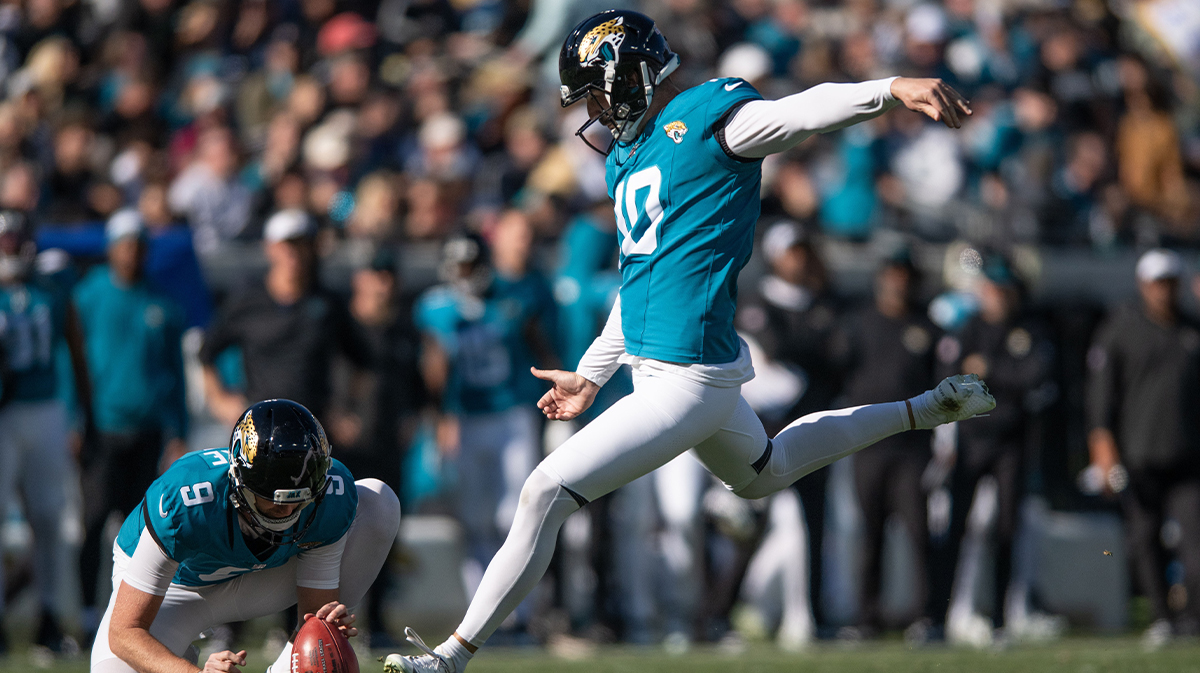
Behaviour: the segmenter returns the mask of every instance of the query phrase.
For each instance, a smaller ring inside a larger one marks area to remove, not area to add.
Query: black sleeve
[[[361,325],[351,315],[347,304],[339,297],[329,296],[329,300],[331,305],[338,350],[357,367],[364,369],[371,367],[374,363],[372,348]]]
[[[226,299],[205,334],[202,346],[199,353],[199,359],[203,365],[212,365],[221,352],[241,341],[241,332],[244,298],[241,294]]]
[[[737,155],[731,150],[727,143],[725,136],[725,128],[730,118],[747,103],[752,101],[748,100],[744,100],[735,104],[723,114],[718,119],[714,126],[713,135],[721,148],[730,158],[743,163],[751,163],[762,160],[759,158],[748,158]]]
[[[173,558],[167,550],[154,528],[151,519],[149,509],[144,498],[140,505],[143,510],[143,515],[145,528],[150,534],[156,544],[167,558]]]
[[[1120,353],[1118,337],[1121,331],[1118,319],[1109,318],[1098,330],[1092,345],[1087,354],[1087,362],[1088,374],[1086,400],[1087,426],[1089,430],[1099,428],[1115,430],[1119,389],[1118,377],[1120,369]]]
[[[829,340],[829,358],[832,369],[839,373],[844,388],[845,380],[853,373],[861,358],[861,345],[856,335],[860,334],[861,327],[857,314],[853,314],[841,320],[833,330]]]
[[[1031,392],[1037,389],[1051,377],[1056,359],[1055,349],[1047,331],[1037,324],[1025,324],[1020,326],[1028,332],[1031,340],[1030,351],[1026,356],[1016,361],[1014,367],[1001,368],[991,375],[997,385],[1010,389]]]

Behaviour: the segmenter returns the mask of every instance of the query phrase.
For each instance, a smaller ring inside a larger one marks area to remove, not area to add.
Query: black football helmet
[[[440,279],[467,296],[482,297],[491,286],[493,278],[489,250],[483,239],[475,235],[456,235],[447,240],[442,249],[442,259],[438,271]]]
[[[331,465],[330,446],[322,426],[305,407],[289,400],[275,399],[256,403],[245,411],[234,428],[230,442],[229,474],[232,486],[230,500],[257,536],[276,547],[297,542],[316,518],[314,511],[304,525],[296,526],[303,512],[311,505],[316,508],[323,499],[328,486],[328,472]],[[254,496],[278,504],[300,504],[290,516],[273,519],[258,510]]]
[[[25,279],[32,270],[37,251],[30,222],[23,212],[11,209],[0,210],[0,283],[11,283]]]
[[[627,142],[635,139],[642,129],[642,120],[652,101],[656,88],[679,66],[679,59],[653,21],[643,14],[628,10],[609,10],[592,16],[576,26],[563,43],[559,58],[561,103],[564,108],[592,95],[602,110],[575,133],[590,146],[603,154],[608,154],[591,144],[583,134],[593,123],[615,124],[611,131],[616,141]]]

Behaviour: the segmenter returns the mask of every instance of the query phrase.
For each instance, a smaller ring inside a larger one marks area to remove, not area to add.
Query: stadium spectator
[[[45,217],[52,222],[74,222],[89,219],[96,214],[88,202],[95,181],[89,163],[94,135],[91,129],[79,119],[65,124],[56,132],[54,142],[54,168],[47,181],[46,192],[47,204]]]
[[[251,194],[249,189],[239,181],[237,174],[239,163],[234,137],[228,128],[216,127],[203,131],[198,138],[194,157],[171,185],[168,197],[172,211],[185,217],[194,232],[197,250],[204,254],[214,252],[222,242],[236,238],[248,224],[251,213]]]
[[[123,517],[133,511],[145,490],[159,473],[160,463],[166,466],[185,453],[188,421],[181,342],[185,318],[181,307],[149,287],[145,279],[146,230],[138,212],[126,208],[110,218],[106,228],[109,264],[95,267],[73,290],[73,303],[80,320],[91,380],[94,384],[93,417],[98,435],[96,445],[80,457],[83,469],[84,535],[79,567],[84,609],[83,627],[89,641],[100,621],[96,609],[98,575],[101,563],[103,532],[110,513],[117,512]]]
[[[1183,266],[1177,253],[1157,248],[1142,255],[1136,268],[1140,304],[1121,306],[1112,312],[1097,332],[1087,359],[1090,372],[1087,403],[1091,465],[1104,492],[1115,495],[1121,504],[1134,575],[1141,591],[1148,597],[1153,622],[1143,636],[1146,646],[1161,647],[1177,630],[1191,634],[1197,627],[1198,601],[1188,600],[1184,612],[1173,625],[1165,571],[1167,556],[1159,536],[1165,518],[1171,515],[1181,528],[1177,553],[1184,566],[1188,596],[1200,596],[1200,491],[1200,471],[1193,442],[1200,432],[1192,406],[1200,393],[1196,373],[1200,363],[1200,326],[1180,312],[1178,289]]]
[[[1124,58],[1119,65],[1124,94],[1126,111],[1119,121],[1115,144],[1118,157],[1118,174],[1120,183],[1133,203],[1165,221],[1165,233],[1191,237],[1195,235],[1195,224],[1189,226],[1183,220],[1187,216],[1189,196],[1184,174],[1179,134],[1170,116],[1169,93],[1162,84],[1151,77],[1144,63],[1134,58]]]
[[[768,433],[777,433],[791,421],[809,413],[828,409],[839,391],[842,376],[833,357],[833,339],[842,311],[839,300],[832,294],[824,263],[807,229],[791,221],[781,221],[768,228],[762,239],[761,250],[770,270],[740,302],[737,319],[738,330],[754,337],[769,360],[795,372],[802,382],[798,397],[771,412],[764,410],[757,411]],[[817,625],[822,624],[820,601],[823,574],[821,545],[824,538],[828,468],[823,468],[808,475],[794,485],[801,499],[807,531],[809,567],[809,588]]]
[[[855,490],[863,518],[864,528],[857,637],[876,638],[884,626],[881,598],[884,528],[889,516],[895,515],[901,520],[913,551],[912,593],[914,601],[900,621],[909,627],[908,637],[921,642],[931,636],[929,620],[940,621],[925,604],[929,597],[927,516],[925,495],[920,479],[931,457],[929,432],[914,432],[888,438],[854,456]],[[936,327],[924,315],[915,299],[920,283],[918,273],[905,249],[884,260],[875,275],[874,302],[848,317],[836,338],[835,350],[845,369],[843,394],[847,405],[870,404],[897,397],[910,396],[934,383],[934,347],[940,335]]]
[[[421,365],[427,387],[440,401],[442,415],[438,429],[438,446],[455,460],[458,470],[457,501],[459,518],[464,528],[467,548],[463,574],[469,595],[474,593],[484,569],[500,547],[511,526],[521,488],[539,458],[541,422],[530,399],[541,395],[541,383],[530,374],[530,365],[556,361],[550,348],[552,333],[545,332],[545,325],[553,325],[554,309],[548,284],[530,266],[529,256],[532,234],[527,219],[517,211],[509,211],[496,227],[492,255],[479,238],[452,238],[444,247],[442,275],[446,282],[424,293],[415,306],[415,322],[424,335]]]
[[[368,265],[356,271],[352,280],[353,292],[349,305],[350,313],[370,347],[372,366],[367,370],[360,370],[348,358],[337,358],[335,362],[329,430],[334,453],[357,477],[379,479],[401,495],[404,481],[403,461],[420,421],[419,413],[424,405],[423,385],[418,369],[419,337],[412,323],[411,301],[402,295],[394,254],[384,248],[378,252]],[[383,603],[391,576],[383,571],[368,592],[366,636],[371,647],[385,647],[392,641],[384,628]]]
[[[0,338],[5,356],[0,414],[0,493],[19,494],[26,518],[33,531],[33,572],[40,611],[35,643],[57,653],[73,649],[62,629],[65,610],[57,580],[68,567],[67,548],[60,532],[63,519],[68,512],[68,490],[75,475],[68,446],[69,421],[60,394],[56,360],[61,350],[68,347],[84,437],[74,439],[76,452],[89,434],[91,398],[85,355],[76,314],[65,295],[42,281],[34,267],[36,248],[30,224],[23,213],[10,210],[0,212]]]
[[[315,244],[315,224],[303,211],[288,210],[275,213],[266,223],[263,246],[270,265],[264,279],[249,284],[225,302],[205,338],[199,357],[204,366],[205,395],[213,417],[232,426],[247,405],[246,400],[289,399],[302,403],[321,420],[329,409],[331,365],[333,356],[340,352],[361,368],[370,365],[370,350],[347,312],[344,303],[318,286]],[[244,396],[226,389],[214,365],[218,354],[236,344],[243,352],[247,388]]]
[[[946,624],[947,641],[985,647],[993,642],[993,629],[1005,628],[1008,637],[1021,637],[1028,625],[1024,593],[1010,591],[1014,545],[1025,488],[1032,416],[1045,406],[1044,398],[1053,373],[1055,354],[1048,327],[1024,309],[1024,287],[1007,261],[999,255],[985,262],[977,291],[980,309],[957,336],[944,338],[938,345],[938,359],[949,364],[952,373],[971,373],[988,377],[989,388],[997,399],[997,409],[977,424],[958,424],[958,445],[950,479],[951,501],[951,522],[944,549],[947,557],[942,568],[949,570],[958,567],[960,542],[966,532],[969,512],[981,477],[991,475],[997,482],[997,514],[993,581],[995,598],[990,621],[975,613],[949,614]],[[937,573],[934,594],[941,605],[950,597],[953,572]]]

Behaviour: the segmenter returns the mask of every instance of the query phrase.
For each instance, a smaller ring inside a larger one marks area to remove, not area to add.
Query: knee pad
[[[549,505],[562,487],[553,479],[540,470],[535,469],[525,481],[520,494],[519,504],[524,507],[531,506],[543,509]]]
[[[359,500],[355,520],[370,527],[373,535],[383,538],[393,538],[398,534],[401,515],[401,507],[397,496],[388,485],[377,479],[360,479],[355,482]]]
[[[558,483],[558,481],[539,469],[535,469],[526,480],[520,495],[519,508],[530,508],[543,513],[547,512],[560,500],[569,500],[572,504],[570,510],[575,511],[587,502],[580,502],[580,498],[569,490]]]

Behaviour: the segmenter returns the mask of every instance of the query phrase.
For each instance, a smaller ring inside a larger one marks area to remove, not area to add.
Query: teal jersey
[[[530,328],[536,329],[543,346],[555,350],[557,327],[557,308],[550,282],[538,271],[529,271],[519,279],[510,279],[497,275],[493,282],[490,300],[499,303],[505,312],[520,316],[522,337],[527,336],[525,331]],[[520,403],[536,403],[548,388],[548,384],[530,374],[530,367],[541,364],[528,338],[519,338],[510,343],[515,392]]]
[[[0,343],[3,347],[5,376],[5,398],[17,401],[43,401],[55,398],[59,387],[56,367],[58,348],[65,343],[65,305],[61,295],[36,283],[26,283],[0,289]]]
[[[173,301],[154,291],[143,281],[127,288],[117,285],[108,266],[102,265],[92,270],[74,290],[74,305],[82,328],[93,394],[93,417],[99,431],[112,433],[161,428],[169,439],[186,437],[187,412],[181,340],[185,322],[183,310]]]
[[[737,293],[737,276],[752,254],[754,226],[760,214],[761,160],[737,160],[724,151],[719,131],[731,111],[762,96],[744,80],[726,78],[712,80],[679,94],[654,117],[635,141],[615,145],[606,162],[606,178],[615,209],[620,239],[621,316],[627,354],[676,363],[722,364],[736,360],[740,347],[733,323]]]
[[[447,285],[430,288],[419,298],[414,309],[414,322],[421,331],[432,336],[446,353],[450,361],[449,378],[443,396],[443,409],[450,413],[487,413],[503,411],[522,403],[526,396],[519,383],[523,375],[533,378],[527,368],[520,372],[522,350],[526,349],[524,332],[526,324],[533,316],[533,306],[493,287],[484,298],[469,296]]]
[[[356,515],[358,495],[351,473],[336,459],[329,470],[330,482],[323,500],[318,506],[309,505],[295,526],[302,526],[315,519],[302,538],[287,545],[275,547],[266,559],[258,559],[246,545],[232,504],[228,448],[220,448],[190,453],[179,459],[151,485],[139,506],[127,517],[117,537],[117,544],[125,554],[132,556],[144,529],[149,526],[152,535],[167,556],[180,564],[172,583],[192,587],[213,585],[246,573],[280,566],[301,552],[335,543],[347,533]]]

